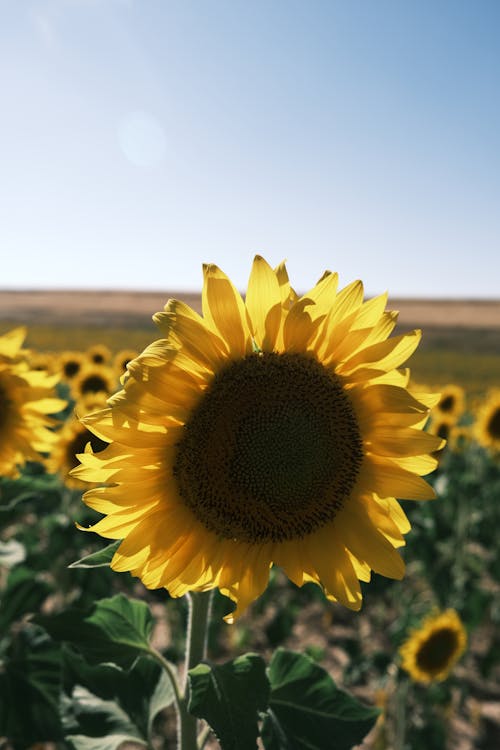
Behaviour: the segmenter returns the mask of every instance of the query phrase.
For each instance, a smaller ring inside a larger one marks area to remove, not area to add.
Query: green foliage
[[[82,558],[72,563],[67,567],[71,568],[86,568],[109,567],[114,554],[122,542],[119,540],[108,545],[104,548],[85,556]]]
[[[255,750],[257,744],[259,712],[264,711],[268,706],[269,685],[265,672],[265,663],[259,655],[249,653],[221,665],[212,666],[202,663],[189,671],[189,680],[190,692],[189,711],[199,718],[205,719],[211,726],[219,740],[222,750]]]
[[[36,621],[44,627],[54,640],[72,644],[90,663],[112,662],[123,668],[130,668],[141,653],[150,651],[149,640],[153,623],[149,607],[143,602],[120,595],[98,601],[89,612],[71,608],[53,616],[39,616]]]
[[[44,579],[25,566],[16,566],[11,571],[7,579],[7,583],[0,600],[0,635],[5,632],[10,625],[28,613],[37,612],[41,604],[53,588]]]
[[[274,654],[269,669],[271,692],[268,711],[263,722],[262,737],[266,750],[348,750],[361,741],[374,724],[379,714],[377,709],[365,707],[349,694],[339,690],[332,679],[325,671],[306,656],[279,648]]]
[[[0,666],[0,735],[23,747],[42,741],[57,741],[63,737],[59,717],[60,661],[58,648],[40,628],[33,625],[27,625],[15,633],[10,641],[1,643]]]
[[[97,750],[114,749],[125,740],[148,746],[152,742],[154,720],[158,713],[170,705],[174,699],[172,685],[160,666],[147,657],[139,657],[130,670],[124,671],[112,664],[89,665],[80,656],[66,648],[63,653],[63,676],[64,692],[62,702],[62,720],[65,736],[78,750],[93,748]]]

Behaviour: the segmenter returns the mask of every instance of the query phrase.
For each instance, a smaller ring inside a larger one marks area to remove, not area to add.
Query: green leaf
[[[26,556],[25,546],[15,539],[4,542],[0,541],[0,567],[8,568],[12,568],[13,566],[23,562]]]
[[[222,665],[213,666],[203,663],[190,670],[189,675],[190,696],[188,709],[192,714],[207,721],[218,737],[222,750],[253,750],[257,747],[258,725],[258,715],[268,707],[269,685],[265,672],[265,664],[261,657],[255,654],[248,653]]]
[[[75,609],[69,609],[57,615],[48,617],[37,617],[35,621],[42,625],[55,640],[70,643],[91,663],[112,662],[125,669],[130,668],[140,654],[149,651],[149,639],[153,623],[152,616],[146,603],[119,594],[114,597],[100,600],[87,612]]]
[[[63,725],[66,731],[64,736],[77,748],[108,748],[114,750],[124,741],[138,742],[143,745],[147,744],[142,737],[126,713],[115,701],[101,699],[82,686],[76,686],[70,698],[63,701]],[[74,734],[71,732],[79,730],[83,733]]]
[[[86,556],[72,563],[67,567],[71,568],[85,568],[108,567],[110,564],[115,552],[121,543],[121,539],[108,545],[104,548]]]
[[[11,624],[27,613],[37,612],[41,604],[52,590],[49,584],[30,569],[24,566],[16,566],[9,574],[6,587],[1,599],[0,614],[0,633],[5,632]]]
[[[379,714],[378,709],[365,707],[349,694],[338,689],[329,675],[306,656],[279,648],[273,656],[268,672],[271,685],[269,708],[262,727],[262,739],[266,750],[348,750],[360,743],[373,726]]]
[[[24,747],[43,741],[57,741],[63,738],[59,718],[60,666],[60,650],[40,628],[30,624],[17,632],[6,653],[0,671],[0,736],[8,738],[11,743]]]
[[[63,682],[65,694],[62,703],[62,716],[65,736],[76,748],[107,748],[113,750],[122,742],[126,740],[146,745],[151,743],[153,721],[157,714],[173,702],[174,694],[171,684],[166,674],[156,662],[145,656],[139,658],[128,673],[111,664],[89,665],[77,654],[65,648],[63,660]]]

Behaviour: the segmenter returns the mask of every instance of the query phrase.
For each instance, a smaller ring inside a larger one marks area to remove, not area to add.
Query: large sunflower
[[[464,651],[466,646],[467,638],[465,629],[456,611],[450,609],[438,614],[432,614],[425,619],[419,628],[413,630],[407,640],[400,648],[403,669],[409,673],[413,680],[424,683],[443,680],[447,678],[451,670]]]
[[[45,372],[30,369],[27,359],[28,351],[21,349],[27,331],[23,328],[18,328],[0,337],[0,476],[17,477],[20,467],[28,460],[40,460],[40,453],[48,453],[57,438],[54,432],[50,429],[56,422],[47,415],[56,413],[65,407],[66,402],[55,397],[53,389],[58,380],[58,376],[50,376]]]
[[[116,571],[132,571],[148,588],[166,587],[173,597],[217,587],[236,602],[240,612],[266,588],[271,564],[279,565],[297,586],[311,580],[322,586],[327,596],[357,610],[361,605],[360,580],[369,581],[371,571],[401,579],[405,566],[395,548],[404,544],[403,534],[411,527],[395,497],[424,500],[435,497],[432,489],[419,475],[429,473],[438,462],[427,454],[438,449],[444,441],[421,431],[436,396],[413,397],[406,389],[409,374],[397,369],[419,344],[420,331],[388,339],[396,323],[396,313],[385,312],[386,294],[363,303],[363,286],[358,280],[337,293],[337,275],[327,271],[313,289],[299,300],[291,288],[284,263],[274,270],[260,257],[255,258],[245,302],[227,277],[214,265],[204,266],[203,318],[181,301],[172,300],[153,318],[164,335],[129,364],[123,390],[108,400],[109,408],[83,419],[90,431],[112,444],[97,456],[87,450],[73,476],[111,486],[89,490],[83,498],[89,506],[107,515],[90,529],[105,537],[123,540],[111,563]]]

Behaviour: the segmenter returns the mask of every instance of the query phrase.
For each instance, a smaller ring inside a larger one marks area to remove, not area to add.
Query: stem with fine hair
[[[188,712],[189,694],[189,685],[188,672],[205,658],[207,645],[208,629],[213,591],[208,592],[192,592],[188,593],[189,610],[186,645],[185,672],[183,694],[179,707],[178,742],[179,750],[197,750],[198,746],[197,735],[197,718]]]

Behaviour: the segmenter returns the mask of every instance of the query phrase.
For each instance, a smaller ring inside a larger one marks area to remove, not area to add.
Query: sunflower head
[[[56,433],[51,429],[57,422],[49,416],[63,410],[67,402],[55,397],[54,388],[58,380],[57,376],[49,376],[44,370],[31,370],[28,360],[28,352],[22,348],[26,332],[24,328],[18,328],[0,337],[0,476],[16,477],[19,473],[19,469],[27,460],[40,461],[42,454],[49,453],[56,439]]]
[[[479,409],[475,426],[475,436],[479,443],[485,447],[496,453],[500,452],[500,390],[496,390],[491,392]]]
[[[455,384],[449,384],[442,388],[439,400],[433,410],[432,415],[434,419],[442,418],[446,418],[451,421],[456,421],[462,414],[465,408],[465,392],[463,388]]]
[[[88,450],[97,453],[107,447],[108,443],[102,440],[88,430],[78,418],[74,416],[68,420],[58,434],[58,439],[51,454],[47,460],[47,470],[51,473],[60,475],[68,487],[82,489],[88,485],[69,474],[79,463],[78,456]]]
[[[97,365],[87,365],[82,368],[80,372],[72,381],[71,386],[72,394],[76,401],[86,396],[99,393],[111,394],[116,388],[116,379],[113,370],[105,366]]]
[[[102,344],[96,344],[88,348],[86,354],[87,360],[91,362],[94,365],[108,365],[111,361],[112,356],[110,349],[106,346]]]
[[[400,649],[403,669],[408,672],[413,680],[423,683],[445,680],[465,649],[467,640],[466,631],[456,610],[450,609],[440,613],[431,615],[425,619],[419,628],[413,630],[408,638]]]
[[[62,379],[67,382],[71,381],[78,376],[86,362],[85,356],[82,352],[76,351],[63,351],[59,358],[59,369]]]
[[[115,356],[113,362],[114,369],[117,376],[119,378],[125,373],[128,363],[137,357],[138,353],[135,349],[123,349],[118,352]]]
[[[222,271],[214,265],[205,266],[201,317],[181,301],[171,300],[153,317],[163,336],[128,364],[122,390],[108,400],[109,407],[82,420],[95,435],[112,444],[97,455],[86,452],[72,475],[82,480],[112,485],[87,491],[84,502],[106,515],[91,529],[106,537],[123,540],[111,563],[115,570],[129,570],[151,588],[166,587],[173,596],[217,587],[236,602],[240,612],[266,588],[271,564],[279,565],[298,586],[311,580],[322,587],[327,597],[356,610],[361,606],[360,580],[369,581],[371,570],[400,579],[405,568],[397,550],[410,526],[396,498],[431,499],[435,493],[421,477],[438,464],[429,454],[442,446],[442,439],[421,431],[438,396],[408,393],[408,372],[398,369],[419,344],[420,331],[389,338],[398,317],[386,309],[386,294],[364,302],[362,282],[357,281],[338,292],[336,274],[327,271],[308,293],[299,298],[291,287],[284,263],[273,270],[259,255],[254,261],[245,301]]]

